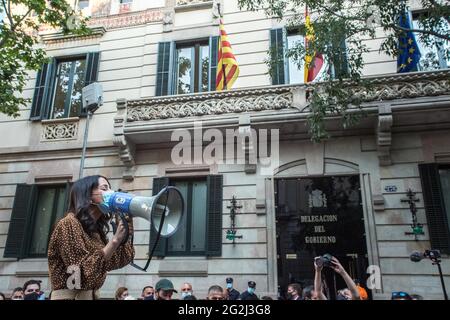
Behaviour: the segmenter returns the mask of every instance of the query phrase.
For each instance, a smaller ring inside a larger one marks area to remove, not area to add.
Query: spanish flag
[[[307,83],[313,81],[319,73],[324,63],[324,60],[322,54],[314,52],[314,55],[306,55],[305,60],[304,78],[304,82]],[[314,41],[314,31],[308,10],[306,7],[305,16],[305,24],[306,30],[305,45],[305,49],[307,49],[309,44]]]
[[[223,21],[224,20],[220,19],[220,34],[218,56],[218,61],[216,77],[216,91],[220,91],[224,90],[231,89],[239,74],[239,67],[237,63],[236,59],[232,51],[231,45],[229,41],[228,42],[228,37],[223,25]]]

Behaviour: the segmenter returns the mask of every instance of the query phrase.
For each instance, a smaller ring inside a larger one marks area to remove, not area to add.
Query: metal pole
[[[91,118],[92,114],[92,112],[90,111],[88,111],[84,135],[83,145],[81,161],[80,165],[79,178],[80,180],[83,176],[83,172],[85,159],[87,144],[88,135],[90,118]]]
[[[441,284],[443,291],[445,300],[448,300],[448,298],[447,294],[444,280],[441,267],[440,262],[441,261],[434,263],[437,264],[439,272],[441,283]]]

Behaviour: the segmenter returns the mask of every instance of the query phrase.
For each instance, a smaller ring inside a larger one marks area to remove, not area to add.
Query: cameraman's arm
[[[349,290],[351,291],[353,300],[360,300],[359,291],[356,286],[356,285],[352,279],[345,270],[340,263],[334,256],[332,259],[332,262],[334,271],[341,275],[341,276],[344,280]]]
[[[314,289],[315,293],[316,293],[319,300],[327,300],[326,296],[323,293],[322,287],[321,272],[323,267],[321,266],[319,267],[316,262],[316,258],[314,261],[315,270]]]

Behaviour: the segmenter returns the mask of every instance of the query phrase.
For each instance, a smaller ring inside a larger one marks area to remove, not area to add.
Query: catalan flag
[[[223,21],[224,20],[220,19],[220,34],[218,56],[218,61],[216,77],[216,90],[219,91],[231,89],[239,74],[239,67],[235,57],[232,51],[231,45],[229,41],[228,42],[228,37],[223,25]]]
[[[304,78],[304,82],[307,83],[313,81],[319,73],[324,63],[323,54],[314,52],[314,55],[306,55],[305,60]],[[305,23],[306,31],[305,44],[305,48],[308,48],[309,44],[314,40],[314,31],[308,10],[306,7],[305,16]]]

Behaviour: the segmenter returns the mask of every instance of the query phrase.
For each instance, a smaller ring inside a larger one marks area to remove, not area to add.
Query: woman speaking
[[[127,233],[122,222],[119,223],[115,234],[109,242],[107,236],[109,229],[108,223],[110,216],[104,214],[98,205],[107,205],[107,200],[113,192],[107,179],[99,175],[84,177],[74,183],[70,195],[69,210],[65,217],[58,222],[51,236],[48,252],[49,273],[52,289],[51,300],[91,300],[99,298],[98,291],[104,283],[108,271],[122,268],[134,260],[134,248],[132,242],[133,228],[131,218],[129,222],[130,235],[127,242],[121,245]]]

